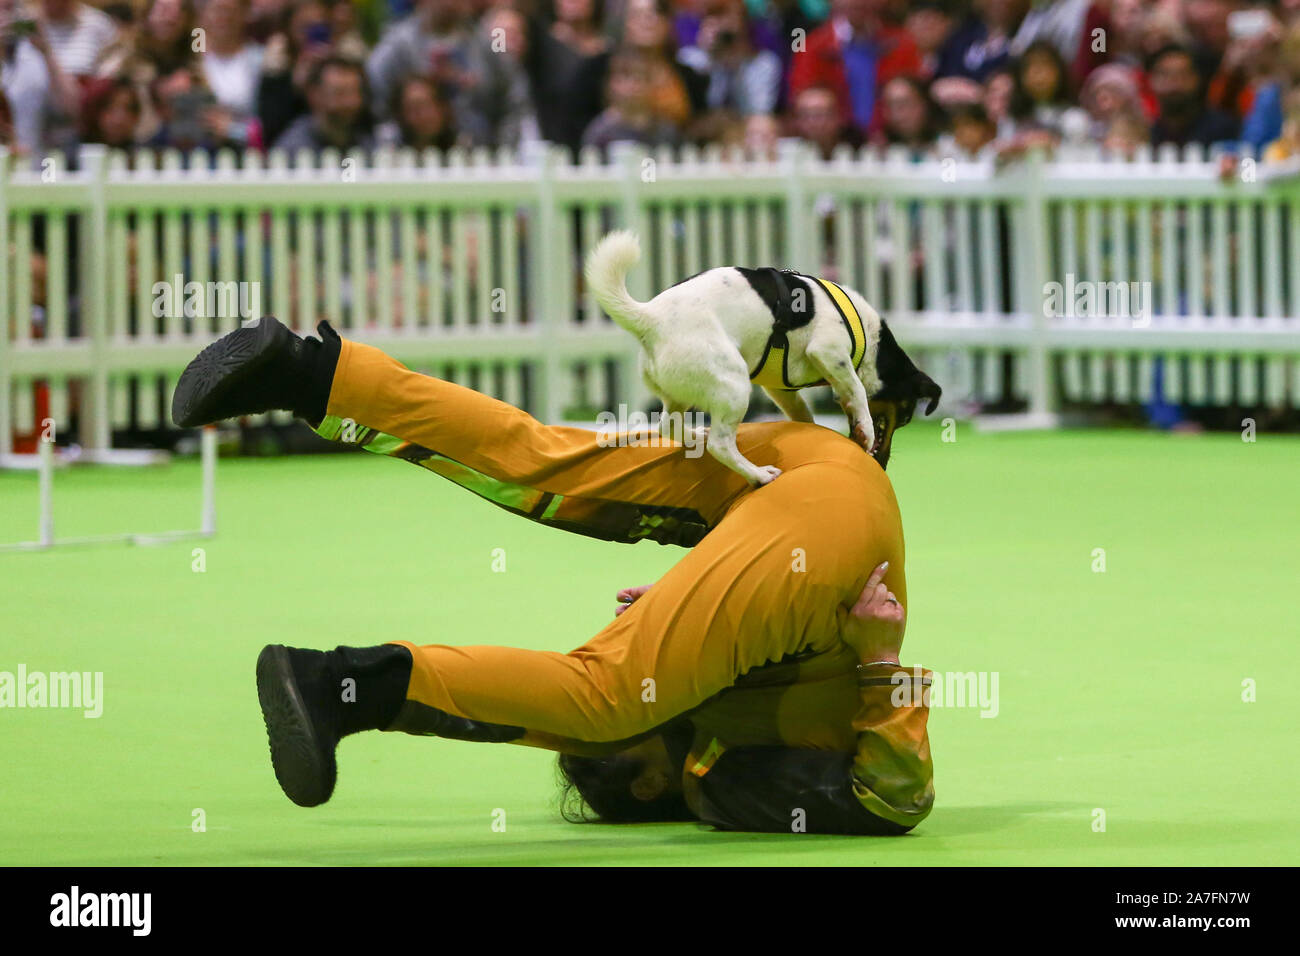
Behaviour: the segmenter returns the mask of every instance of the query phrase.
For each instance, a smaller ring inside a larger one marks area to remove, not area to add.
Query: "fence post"
[[[106,193],[107,149],[100,145],[82,145],[79,152],[80,166],[90,186],[90,204],[82,223],[81,317],[82,335],[90,340],[91,368],[82,398],[81,440],[90,452],[105,452],[111,447],[111,423],[108,396],[108,355],[109,343],[107,333],[108,298],[106,282],[108,238]]]
[[[1051,375],[1050,358],[1046,342],[1047,323],[1044,314],[1043,291],[1048,278],[1046,212],[1044,196],[1044,157],[1041,149],[1030,150],[1026,160],[1027,165],[1020,218],[1021,228],[1012,230],[1013,255],[1020,266],[1020,282],[1017,292],[1021,309],[1028,315],[1032,332],[1026,365],[1029,380],[1027,384],[1030,397],[1028,413],[1032,418],[1045,420],[1055,412],[1055,390]]]
[[[822,270],[820,249],[814,250],[809,240],[809,217],[810,209],[806,179],[809,153],[809,146],[799,139],[787,138],[780,141],[780,152],[786,185],[784,217],[785,233],[782,259],[783,267],[807,274],[820,274]]]
[[[8,187],[12,163],[9,149],[0,145],[0,462],[13,451],[12,384],[10,367],[12,344],[10,337],[10,275]]]
[[[641,145],[628,142],[619,142],[611,145],[611,157],[618,169],[620,185],[620,219],[622,228],[633,231],[641,238],[643,252],[643,262],[629,274],[627,283],[632,297],[644,302],[652,297],[650,264],[651,240],[642,189],[644,164],[649,157],[648,151]],[[653,403],[653,397],[643,382],[639,369],[640,345],[628,334],[625,349],[619,359],[619,373],[623,386],[623,399],[627,402],[630,411],[647,409]]]
[[[559,304],[563,299],[556,294],[556,282],[569,280],[568,275],[561,275],[556,251],[559,247],[560,226],[555,189],[555,169],[559,159],[555,147],[540,143],[532,157],[537,171],[537,212],[536,229],[531,242],[533,267],[531,289],[533,300],[531,305],[539,338],[539,360],[535,395],[536,417],[549,424],[559,421],[562,413],[559,392],[560,367],[557,336],[568,320],[558,315]]]

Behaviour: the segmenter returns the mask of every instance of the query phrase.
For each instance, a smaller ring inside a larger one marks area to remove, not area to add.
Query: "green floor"
[[[111,545],[0,557],[0,671],[103,671],[105,712],[97,721],[70,710],[0,710],[0,864],[156,864],[1284,864],[1300,859],[1295,741],[1300,718],[1300,558],[1300,439],[1117,432],[981,435],[966,427],[948,444],[932,426],[900,432],[891,469],[906,524],[911,619],[903,659],[941,671],[998,671],[999,715],[987,720],[975,709],[935,708],[930,722],[938,798],[932,817],[908,837],[895,839],[713,833],[693,825],[569,825],[557,817],[552,756],[530,749],[378,734],[350,738],[340,747],[340,786],[326,807],[302,811],[283,798],[272,776],[253,685],[253,660],[265,642],[367,645],[398,636],[419,642],[507,644],[567,651],[606,622],[618,587],[651,581],[683,553],[649,544],[622,547],[563,534],[510,517],[418,468],[365,456],[221,461],[218,535],[206,547],[206,572],[192,571],[191,542],[149,548]],[[182,527],[197,522],[198,466],[190,461],[152,470],[76,469],[59,473],[55,503],[62,535]],[[0,473],[0,541],[34,535],[35,477]],[[505,548],[506,573],[491,571],[495,548]],[[1241,701],[1246,679],[1257,682],[1257,702]],[[1106,573],[1093,573],[1095,548],[1105,548]],[[194,809],[205,811],[206,833],[191,830]],[[1094,832],[1094,810],[1105,810],[1105,832]],[[492,828],[496,810],[505,810],[505,832]]]

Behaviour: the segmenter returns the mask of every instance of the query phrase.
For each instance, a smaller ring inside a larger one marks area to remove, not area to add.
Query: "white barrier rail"
[[[1142,153],[1130,163],[1087,156],[1027,160],[997,171],[991,161],[926,160],[845,151],[824,162],[798,143],[786,143],[777,159],[749,161],[715,150],[652,154],[626,148],[605,163],[590,153],[572,165],[547,148],[523,157],[490,153],[302,155],[134,156],[84,146],[75,172],[52,159],[33,169],[0,152],[0,405],[0,457],[10,450],[12,433],[37,427],[33,383],[44,382],[57,428],[79,407],[82,445],[103,450],[115,428],[166,425],[176,374],[205,343],[255,314],[273,314],[303,332],[325,317],[346,335],[379,345],[412,367],[448,377],[525,407],[547,420],[648,399],[635,374],[636,344],[599,312],[581,281],[581,257],[608,228],[625,225],[641,232],[648,259],[629,279],[640,298],[705,268],[723,264],[775,265],[830,275],[861,290],[889,320],[901,342],[945,388],[945,404],[1016,397],[1040,414],[1067,400],[1132,402],[1150,399],[1159,366],[1165,398],[1194,404],[1300,406],[1300,179],[1256,174],[1253,163],[1225,182],[1214,157]]]

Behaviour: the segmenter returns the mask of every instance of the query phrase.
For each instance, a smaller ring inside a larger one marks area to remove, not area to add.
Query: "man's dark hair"
[[[632,793],[631,784],[644,768],[644,757],[622,753],[596,757],[560,754],[557,760],[557,774],[561,788],[559,807],[561,815],[568,823],[606,822],[611,823],[674,822],[697,820],[681,793],[668,792],[650,800],[641,800]],[[662,729],[672,765],[680,769],[690,744],[693,731],[689,721],[681,720]]]
[[[1205,79],[1201,72],[1197,58],[1193,50],[1184,44],[1170,42],[1165,44],[1149,55],[1144,65],[1146,73],[1150,74],[1159,61],[1172,54],[1180,55],[1186,58],[1203,85]]]
[[[323,58],[313,65],[308,74],[307,84],[312,87],[319,86],[327,69],[338,68],[354,72],[360,77],[364,96],[369,103],[368,78],[363,64],[354,59],[340,55],[333,54]]]
[[[957,103],[948,109],[947,114],[950,124],[954,124],[959,120],[965,120],[980,123],[987,126],[991,129],[996,130],[996,126],[983,104],[979,103]]]

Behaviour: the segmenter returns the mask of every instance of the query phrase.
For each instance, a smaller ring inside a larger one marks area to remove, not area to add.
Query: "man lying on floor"
[[[328,801],[336,781],[335,749],[342,736],[370,729],[541,747],[559,752],[561,769],[588,808],[610,820],[697,819],[725,828],[791,832],[898,834],[911,829],[928,815],[934,799],[923,675],[899,664],[906,605],[901,518],[885,469],[895,429],[909,422],[920,391],[936,387],[908,361],[871,401],[877,432],[884,435],[875,459],[847,438],[821,426],[789,421],[742,425],[737,442],[744,456],[782,469],[780,478],[756,490],[710,456],[686,457],[678,446],[601,442],[592,430],[543,425],[519,409],[457,385],[411,371],[374,347],[341,339],[326,323],[304,340],[270,317],[224,336],[192,361],[177,384],[172,417],[183,428],[275,409],[291,410],[329,440],[351,440],[373,452],[418,464],[529,520],[605,540],[631,542],[647,539],[691,549],[654,587],[638,590],[625,612],[569,654],[494,646],[418,645],[404,641],[327,652],[274,645],[262,649],[256,678],[277,780],[293,802],[311,807]]]

